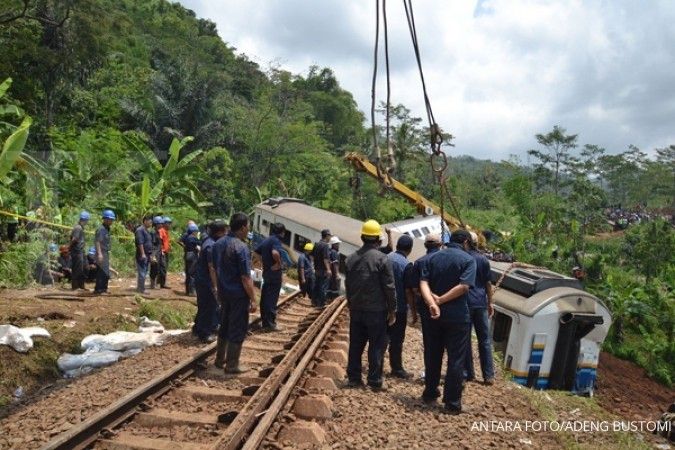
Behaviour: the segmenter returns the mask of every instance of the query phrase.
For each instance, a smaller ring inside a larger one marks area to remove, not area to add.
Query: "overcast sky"
[[[456,137],[452,153],[499,160],[516,153],[524,158],[526,150],[536,147],[535,134],[549,131],[557,124],[579,135],[579,144],[598,144],[614,154],[625,150],[630,143],[648,151],[675,143],[675,0],[538,1],[532,0],[414,0],[414,11],[428,91],[438,124]],[[369,112],[375,13],[374,0],[180,0],[183,5],[216,23],[222,39],[265,69],[272,65],[303,75],[312,64],[333,68],[342,87],[352,92],[362,112]],[[388,1],[392,102],[407,105],[417,117],[425,117],[422,91],[401,1]],[[384,100],[384,86],[380,84],[378,98]]]

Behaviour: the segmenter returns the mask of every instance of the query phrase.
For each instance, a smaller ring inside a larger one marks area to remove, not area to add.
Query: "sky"
[[[654,149],[675,144],[675,14],[675,0],[589,0],[585,1],[489,0],[413,0],[413,5],[426,85],[436,121],[444,131],[455,135],[454,148],[445,150],[454,155],[466,154],[482,159],[502,160],[513,154],[527,162],[527,149],[538,148],[534,134],[550,132],[556,124],[577,135],[579,144],[597,144],[611,153],[623,152],[632,144],[652,154]],[[375,30],[375,0],[180,0],[183,5],[215,23],[222,39],[265,69],[275,67],[305,76],[311,64],[333,69],[341,86],[352,93],[360,108],[369,118]],[[392,103],[403,103],[417,117],[426,118],[421,85],[402,3],[390,0],[387,4]],[[383,54],[380,55],[377,95],[378,101],[386,99]]]

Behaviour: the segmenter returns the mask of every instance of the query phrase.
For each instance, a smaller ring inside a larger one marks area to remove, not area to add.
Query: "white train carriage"
[[[504,354],[504,367],[512,373],[514,381],[525,386],[543,389],[569,390],[581,394],[592,395],[595,387],[596,373],[600,350],[611,324],[611,313],[600,299],[584,291],[578,280],[543,269],[517,269],[509,271],[509,263],[491,262],[492,280],[494,284],[507,272],[494,296],[495,314],[491,322],[490,332],[496,349]]]
[[[511,271],[508,263],[491,262],[492,278],[494,284],[507,272],[494,296],[495,314],[491,321],[490,330],[496,350],[503,352],[505,368],[513,374],[514,381],[526,386],[542,389],[562,389],[590,395],[594,391],[599,352],[611,323],[611,314],[600,299],[584,291],[578,280],[546,270],[517,268]],[[272,198],[256,206],[253,221],[253,230],[267,237],[271,223],[282,222],[287,230],[283,240],[294,262],[306,242],[319,241],[321,229],[328,228],[342,240],[340,248],[341,268],[346,257],[362,246],[360,237],[361,221],[313,207],[298,199]],[[414,239],[413,249],[409,257],[412,262],[426,253],[422,239]],[[401,233],[392,231],[393,247]]]

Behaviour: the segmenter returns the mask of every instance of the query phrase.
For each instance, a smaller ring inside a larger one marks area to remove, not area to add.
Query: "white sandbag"
[[[134,332],[118,331],[104,335],[91,335],[84,338],[81,343],[82,349],[86,351],[91,350],[103,351],[107,350],[118,351],[124,351],[132,349],[142,349],[154,345],[161,345],[161,335],[153,332]]]
[[[57,364],[60,370],[64,372],[82,368],[82,367],[86,366],[94,368],[107,366],[117,362],[121,357],[123,353],[116,351],[90,351],[78,355],[66,353],[62,354],[57,360]]]
[[[12,325],[0,325],[0,345],[6,345],[10,346],[15,350],[19,352],[25,353],[33,347],[32,336],[50,337],[49,333],[46,329],[39,327],[31,327],[19,328]]]

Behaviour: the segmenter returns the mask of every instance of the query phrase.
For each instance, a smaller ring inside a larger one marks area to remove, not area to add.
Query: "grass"
[[[194,318],[196,311],[195,305],[187,304],[176,306],[160,300],[145,300],[137,297],[137,301],[140,305],[136,314],[139,318],[143,316],[147,317],[152,320],[158,320],[166,329],[183,329],[187,328]]]

